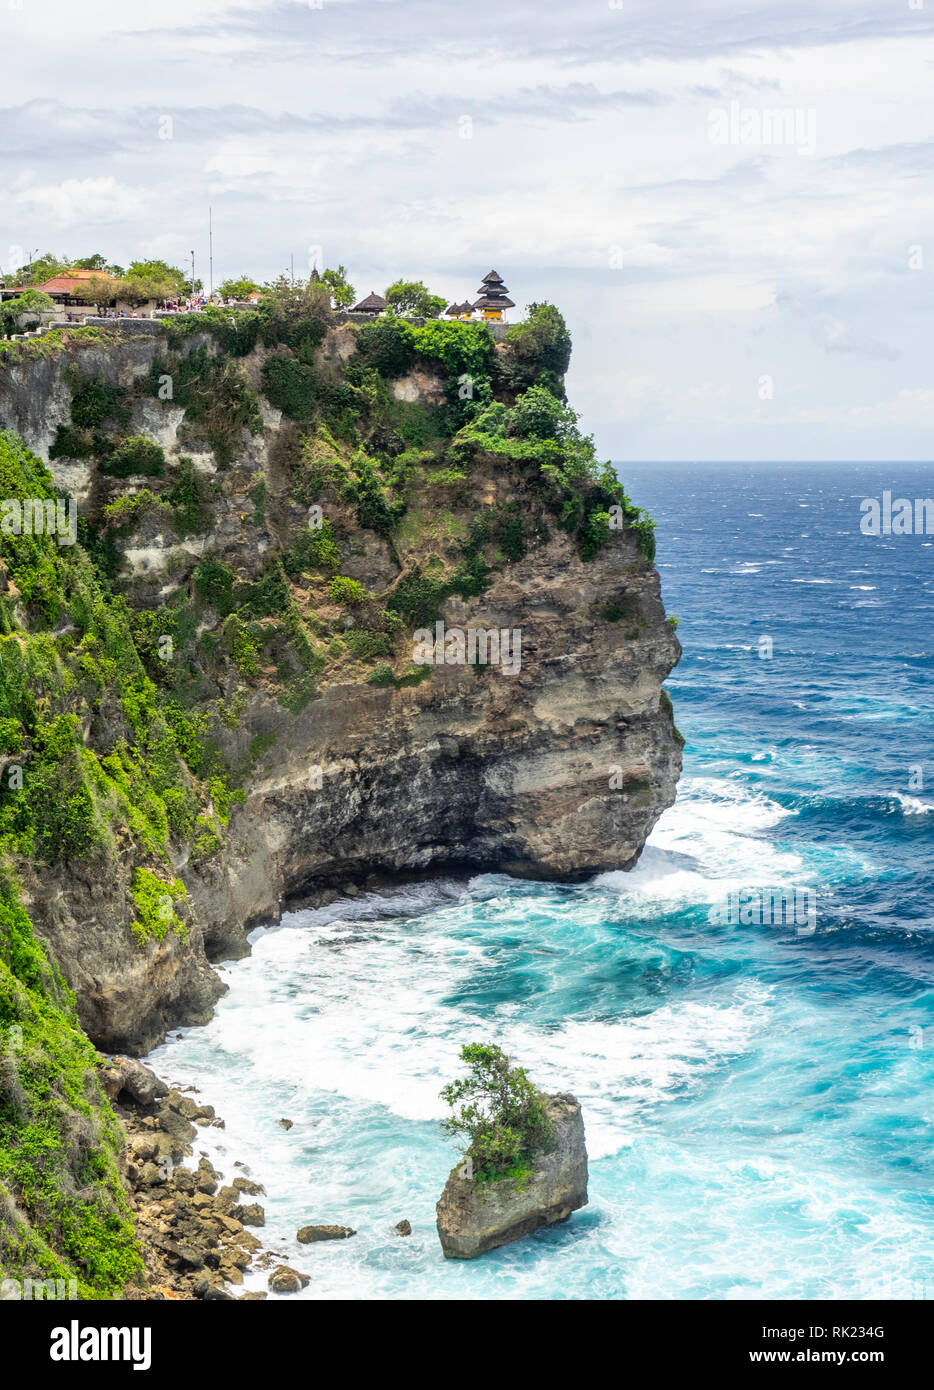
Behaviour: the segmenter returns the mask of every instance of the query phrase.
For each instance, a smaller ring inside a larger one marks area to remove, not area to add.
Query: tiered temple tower
[[[505,310],[515,306],[513,301],[507,297],[507,288],[502,279],[495,270],[491,270],[483,279],[479,292],[479,297],[472,307],[482,313],[483,319],[501,321]]]

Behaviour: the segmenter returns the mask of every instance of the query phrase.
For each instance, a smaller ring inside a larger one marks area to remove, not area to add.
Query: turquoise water
[[[932,892],[934,549],[926,537],[869,538],[859,535],[859,500],[890,487],[913,497],[930,493],[930,470],[903,467],[665,468],[626,468],[628,490],[657,517],[663,591],[686,651],[669,685],[687,748],[678,802],[660,821],[637,868],[572,887],[523,883],[500,876],[430,883],[295,914],[252,936],[253,956],[225,967],[230,989],[207,1028],[185,1030],[150,1058],[167,1079],[197,1088],[226,1119],[226,1131],[200,1131],[200,1146],[231,1178],[238,1158],[267,1186],[265,1242],[313,1278],[302,1298],[921,1298],[934,1296],[934,896]],[[591,1160],[590,1205],[563,1224],[469,1264],[442,1259],[433,1208],[455,1154],[439,1131],[439,1087],[456,1072],[461,1041],[496,1039],[547,1088],[572,1089],[582,1101]],[[739,925],[710,920],[727,893],[806,886],[817,904],[814,921]],[[293,1236],[308,1221],[354,1225],[353,1240],[304,1249]],[[761,636],[772,637],[772,659],[758,657]],[[391,1230],[404,1217],[414,1228],[405,1240]]]

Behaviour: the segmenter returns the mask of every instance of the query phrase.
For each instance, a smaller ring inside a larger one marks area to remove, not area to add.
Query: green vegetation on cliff
[[[50,863],[94,856],[111,857],[121,836],[128,836],[142,854],[164,858],[172,834],[182,833],[208,799],[193,777],[175,733],[167,700],[149,677],[133,639],[130,610],[122,597],[111,594],[82,545],[59,545],[57,536],[0,533],[0,719],[5,720],[7,754],[0,780],[0,852]],[[0,489],[6,498],[53,499],[50,477],[41,463],[13,436],[0,431]]]
[[[483,322],[410,321],[393,312],[361,325],[334,319],[328,284],[278,285],[255,309],[215,310],[167,321],[159,338],[112,372],[101,350],[120,340],[100,329],[63,330],[0,350],[0,370],[36,358],[57,362],[72,405],[48,452],[61,479],[88,478],[74,537],[0,524],[0,870],[0,1026],[22,1029],[25,1051],[13,1057],[0,1039],[0,1263],[7,1272],[78,1278],[84,1294],[107,1297],[139,1270],[113,1161],[118,1134],[94,1081],[94,1054],[75,1023],[72,1001],[37,941],[12,884],[81,864],[101,883],[120,885],[132,951],[184,954],[197,921],[193,887],[235,835],[240,787],[277,745],[268,710],[299,713],[328,686],[346,682],[394,692],[432,681],[432,670],[412,663],[412,631],[437,619],[449,598],[472,599],[558,534],[592,561],[622,526],[636,539],[628,558],[637,567],[654,556],[653,528],[581,431],[563,391],[571,339],[555,306],[539,304],[499,342]],[[464,1049],[472,1078],[446,1088],[447,1099],[467,1101],[448,1126],[467,1136],[478,1177],[521,1176],[546,1134],[537,1090],[494,1048]],[[49,471],[12,432],[0,432],[0,498],[53,508],[59,498]]]
[[[8,876],[0,876],[0,1278],[66,1281],[65,1296],[73,1279],[78,1298],[119,1298],[129,1282],[141,1282],[143,1270],[128,1203],[115,1166],[123,1136],[97,1079],[97,1055],[76,1022],[73,997],[33,933],[32,925]]]

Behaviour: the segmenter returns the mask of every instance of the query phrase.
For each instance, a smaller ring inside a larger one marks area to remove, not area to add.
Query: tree
[[[55,309],[55,302],[50,296],[36,289],[28,289],[22,293],[0,304],[0,333],[7,338],[19,330],[21,318],[35,323],[43,310]]]
[[[127,270],[125,280],[131,287],[135,284],[146,290],[138,302],[150,298],[182,297],[192,292],[192,284],[190,276],[177,267],[170,266],[164,260],[153,259],[144,261],[132,261]],[[199,292],[202,287],[202,281],[197,278],[194,282],[194,289]]]
[[[283,275],[265,285],[263,298],[258,307],[263,323],[263,341],[268,345],[279,343],[289,346],[302,360],[311,361],[315,350],[325,336],[330,312],[330,293],[327,286],[320,282],[298,279],[293,282],[289,276]]]
[[[391,380],[400,378],[410,370],[415,358],[415,330],[401,318],[393,313],[378,317],[374,322],[361,325],[356,330],[356,346],[361,365],[374,368],[384,377]]]
[[[524,1068],[510,1067],[508,1057],[498,1046],[491,1044],[468,1044],[461,1047],[460,1059],[470,1067],[469,1075],[446,1085],[439,1095],[455,1112],[441,1123],[447,1135],[468,1139],[467,1157],[471,1160],[474,1178],[481,1181],[509,1175],[519,1177],[535,1155],[550,1148],[554,1138],[554,1128],[547,1112],[547,1098],[531,1083]]]
[[[509,433],[523,438],[562,439],[567,427],[576,425],[577,415],[573,410],[558,399],[545,386],[537,385],[531,387],[518,397],[508,416]]]
[[[108,269],[108,264],[104,256],[99,253],[95,253],[94,255],[74,261],[74,268],[83,270],[100,271]]]
[[[345,267],[340,263],[336,270],[326,268],[321,275],[321,282],[329,288],[332,300],[336,308],[345,308],[351,306],[356,300],[356,292],[353,286],[347,281]]]
[[[224,299],[231,298],[238,300],[246,300],[250,294],[259,292],[260,286],[244,275],[236,279],[228,279],[222,282],[218,287],[217,293]]]
[[[563,379],[569,365],[572,345],[571,338],[562,315],[556,307],[548,303],[533,303],[528,306],[527,319],[507,329],[506,341],[512,351],[501,363],[503,376],[508,386],[517,390],[536,384],[547,386],[556,396],[564,396]]]
[[[33,285],[39,285],[56,276],[64,274],[72,267],[69,259],[57,256],[51,253],[46,254],[32,261],[30,265],[22,267],[20,274],[22,283]]]
[[[429,292],[423,282],[406,282],[398,280],[385,291],[385,297],[391,306],[400,313],[414,317],[437,318],[445,307],[446,300]]]
[[[86,282],[77,286],[74,291],[75,297],[84,304],[93,305],[99,310],[113,303],[117,297],[121,282],[113,276],[106,274],[94,275]]]

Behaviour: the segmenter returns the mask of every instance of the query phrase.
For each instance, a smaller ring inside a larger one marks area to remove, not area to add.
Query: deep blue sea
[[[267,1185],[265,1241],[312,1278],[303,1298],[934,1298],[934,536],[870,538],[859,533],[860,501],[888,489],[911,498],[932,495],[934,468],[915,465],[637,465],[620,466],[629,493],[658,520],[658,562],[668,612],[678,615],[685,656],[667,684],[687,746],[678,802],[660,821],[637,868],[568,888],[486,876],[464,883],[440,882],[297,914],[253,935],[253,956],[225,967],[230,989],[207,1028],[186,1029],[151,1058],[163,1076],[197,1089],[226,1119],[226,1130],[201,1130],[201,1146],[231,1178],[239,1158]],[[444,1261],[434,1227],[434,1207],[455,1153],[439,1129],[439,1087],[456,1072],[461,1041],[496,1039],[547,1089],[572,1089],[582,1100],[590,1158],[590,1204],[567,1222],[470,1263]],[[808,922],[710,920],[728,895],[806,888],[817,911]],[[348,1241],[301,1248],[293,1235],[306,1222],[350,1223],[359,1233]],[[404,1217],[414,1228],[405,1240],[391,1230]]]

